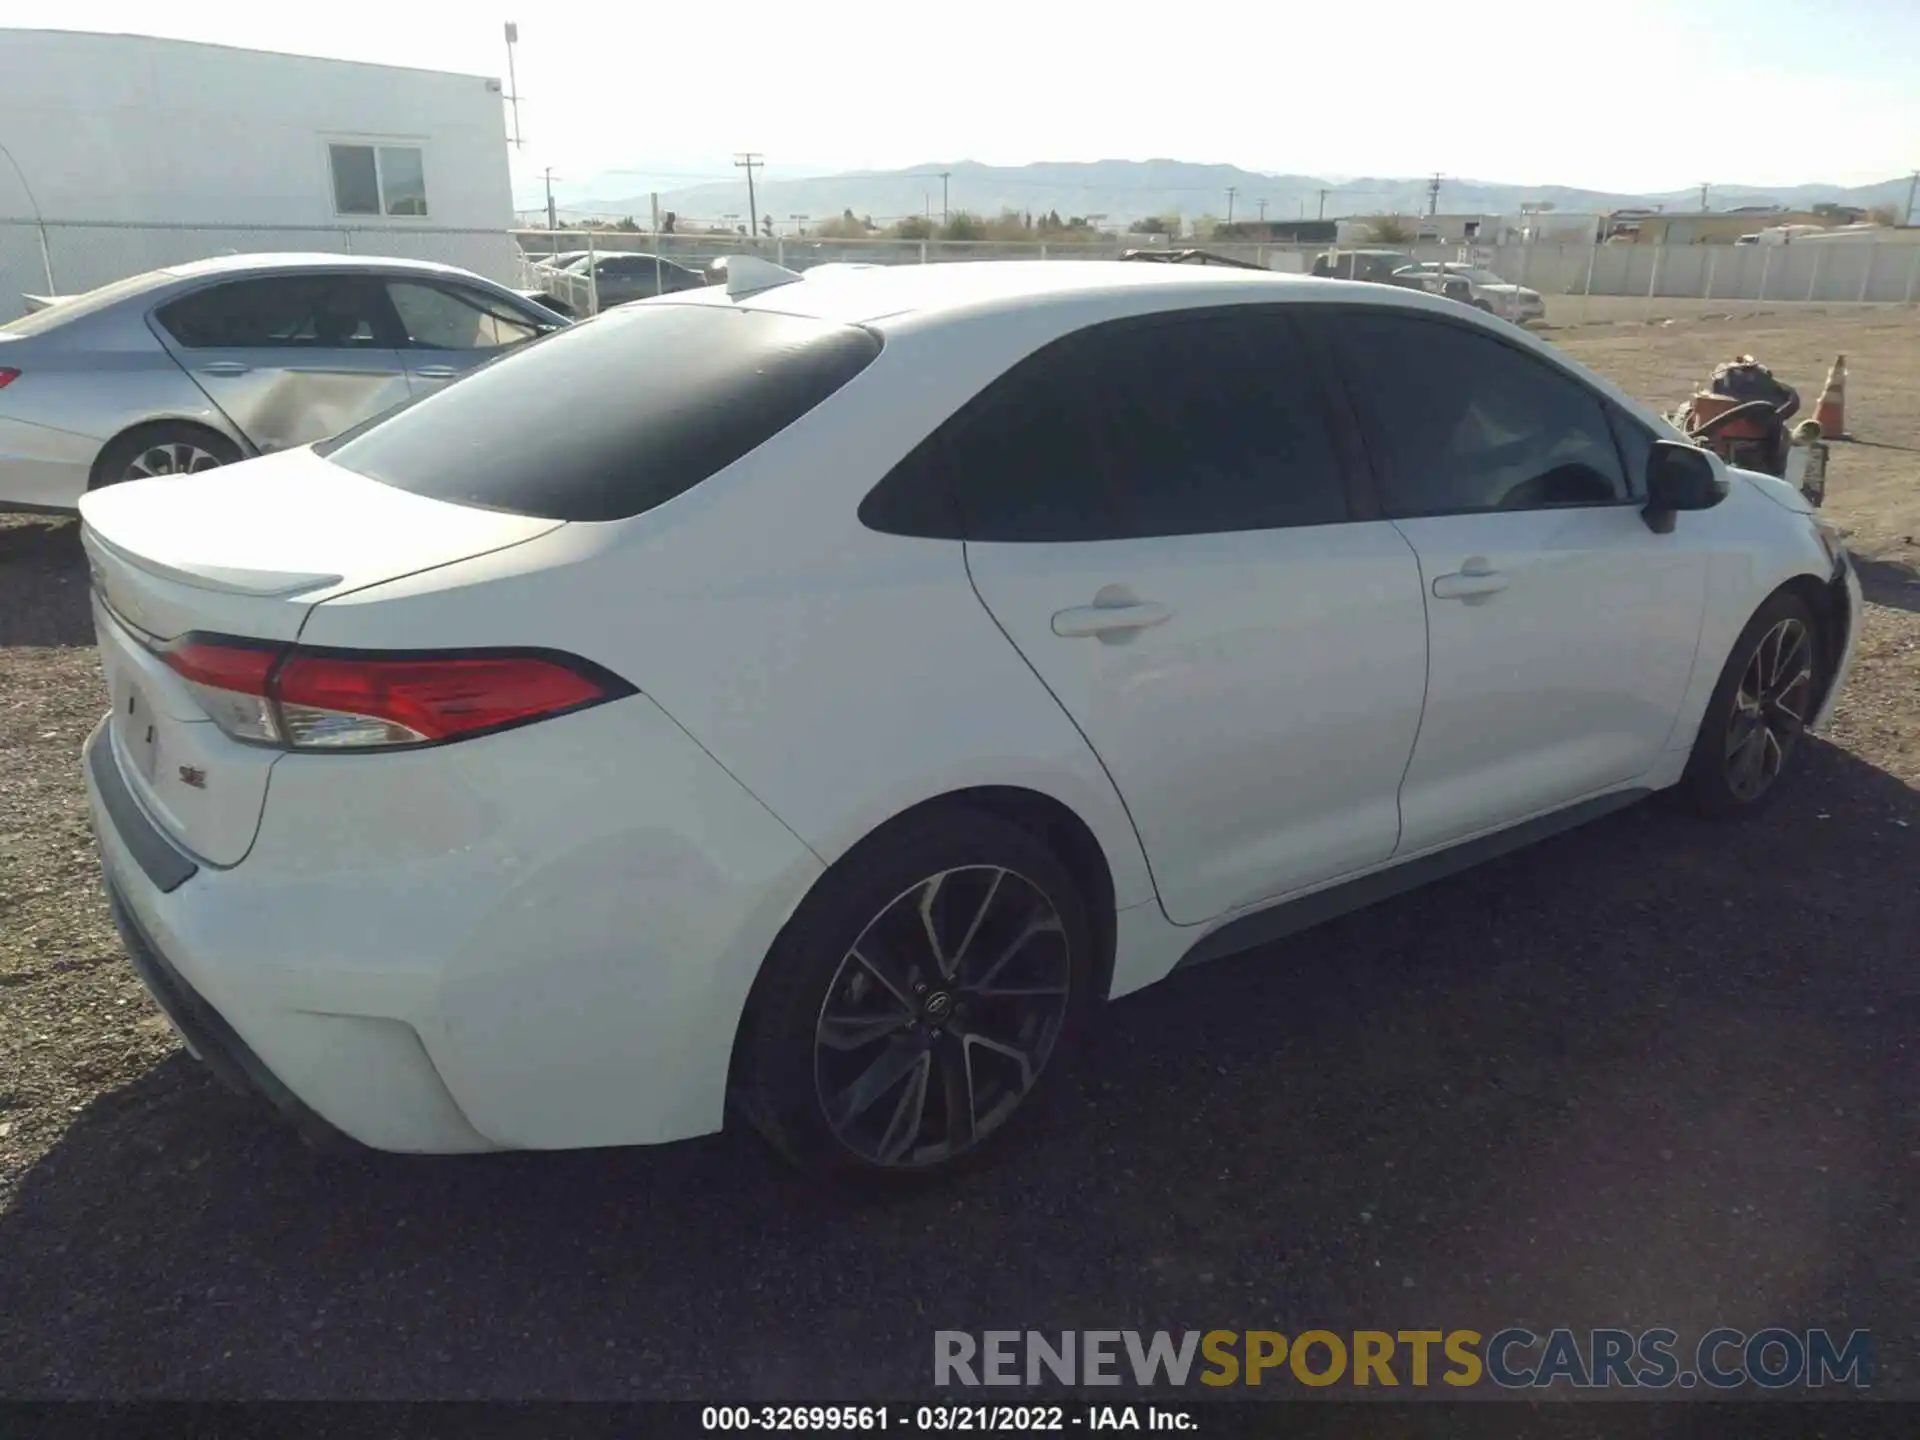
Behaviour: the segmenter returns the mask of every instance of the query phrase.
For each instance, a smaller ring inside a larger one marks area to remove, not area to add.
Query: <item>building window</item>
[[[329,145],[336,212],[345,215],[424,216],[428,214],[422,151],[419,147],[354,144]]]

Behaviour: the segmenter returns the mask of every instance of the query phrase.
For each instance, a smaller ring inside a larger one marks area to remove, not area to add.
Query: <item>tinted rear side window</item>
[[[1236,306],[1225,312],[1117,322],[1075,333],[1013,367],[877,487],[860,513],[865,524],[894,533],[941,535],[960,529],[969,540],[988,542],[1082,542],[1339,524],[1349,519],[1343,473],[1309,358],[1284,317],[1268,307]]]
[[[564,521],[606,521],[637,515],[691,488],[763,443],[840,389],[879,355],[880,342],[871,332],[842,324],[724,306],[648,304],[610,313],[542,339],[471,373],[443,390],[317,448],[332,462],[397,488],[451,502]]]

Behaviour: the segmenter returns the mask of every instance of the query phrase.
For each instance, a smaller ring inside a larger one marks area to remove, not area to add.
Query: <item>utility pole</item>
[[[1708,182],[1702,182],[1700,186],[1700,198],[1699,207],[1702,213],[1706,213],[1709,209],[1708,201],[1710,186]]]
[[[1264,225],[1266,219],[1266,215],[1268,202],[1265,198],[1258,200],[1259,221]]]
[[[1317,191],[1318,199],[1318,209],[1317,218],[1324,221],[1324,214],[1325,202],[1328,192],[1327,188],[1321,188]]]
[[[757,209],[754,184],[754,170],[764,166],[764,160],[760,152],[741,152],[736,154],[734,161],[735,167],[745,169],[747,177],[750,222],[749,235],[757,245],[759,239]]]
[[[549,233],[558,230],[554,199],[552,189],[553,169],[549,165],[542,174],[545,184],[546,205]]]
[[[1911,174],[1909,187],[1903,219],[1903,223],[1911,225],[1913,221],[1916,195],[1916,190],[1920,188],[1920,169],[1916,169]]]
[[[1226,223],[1231,224],[1233,215],[1234,203],[1238,188],[1230,186],[1226,190],[1227,203],[1226,212]]]
[[[949,182],[952,171],[937,172],[942,181],[942,223],[943,227],[950,224],[949,196]]]
[[[1443,181],[1442,173],[1437,172],[1432,175],[1427,184],[1428,198],[1428,217],[1436,216],[1438,200]]]
[[[504,27],[509,73],[509,93],[507,97],[511,104],[513,120],[513,144],[517,149],[523,146],[519,121],[517,83],[515,72],[515,48],[518,40],[517,23],[507,21]]]

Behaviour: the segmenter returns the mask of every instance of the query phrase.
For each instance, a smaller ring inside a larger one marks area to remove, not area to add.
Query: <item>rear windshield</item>
[[[330,461],[382,483],[440,500],[556,520],[605,521],[637,515],[680,494],[749,452],[823,402],[873,361],[882,346],[871,332],[844,324],[718,305],[641,303],[557,332],[472,372],[447,388],[316,447]]]

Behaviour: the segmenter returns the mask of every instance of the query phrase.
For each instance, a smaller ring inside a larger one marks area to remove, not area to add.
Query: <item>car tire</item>
[[[95,489],[129,480],[199,472],[240,461],[243,452],[227,437],[206,427],[188,422],[162,422],[137,427],[120,435],[103,448],[95,462],[89,489]]]
[[[957,806],[918,811],[861,842],[819,880],[772,948],[743,1018],[731,1087],[736,1108],[785,1158],[821,1179],[866,1186],[912,1184],[951,1174],[991,1150],[1053,1089],[1094,1000],[1096,933],[1071,873],[1039,838],[1010,821]]]
[[[1736,641],[1709,701],[1677,795],[1696,811],[1712,818],[1734,818],[1759,812],[1772,798],[1788,771],[1817,698],[1823,670],[1822,635],[1809,606],[1795,594],[1785,591],[1775,594],[1756,612]]]
[[[1494,308],[1491,303],[1481,299],[1476,299],[1472,301],[1473,307],[1485,313],[1491,314],[1495,313]]]

